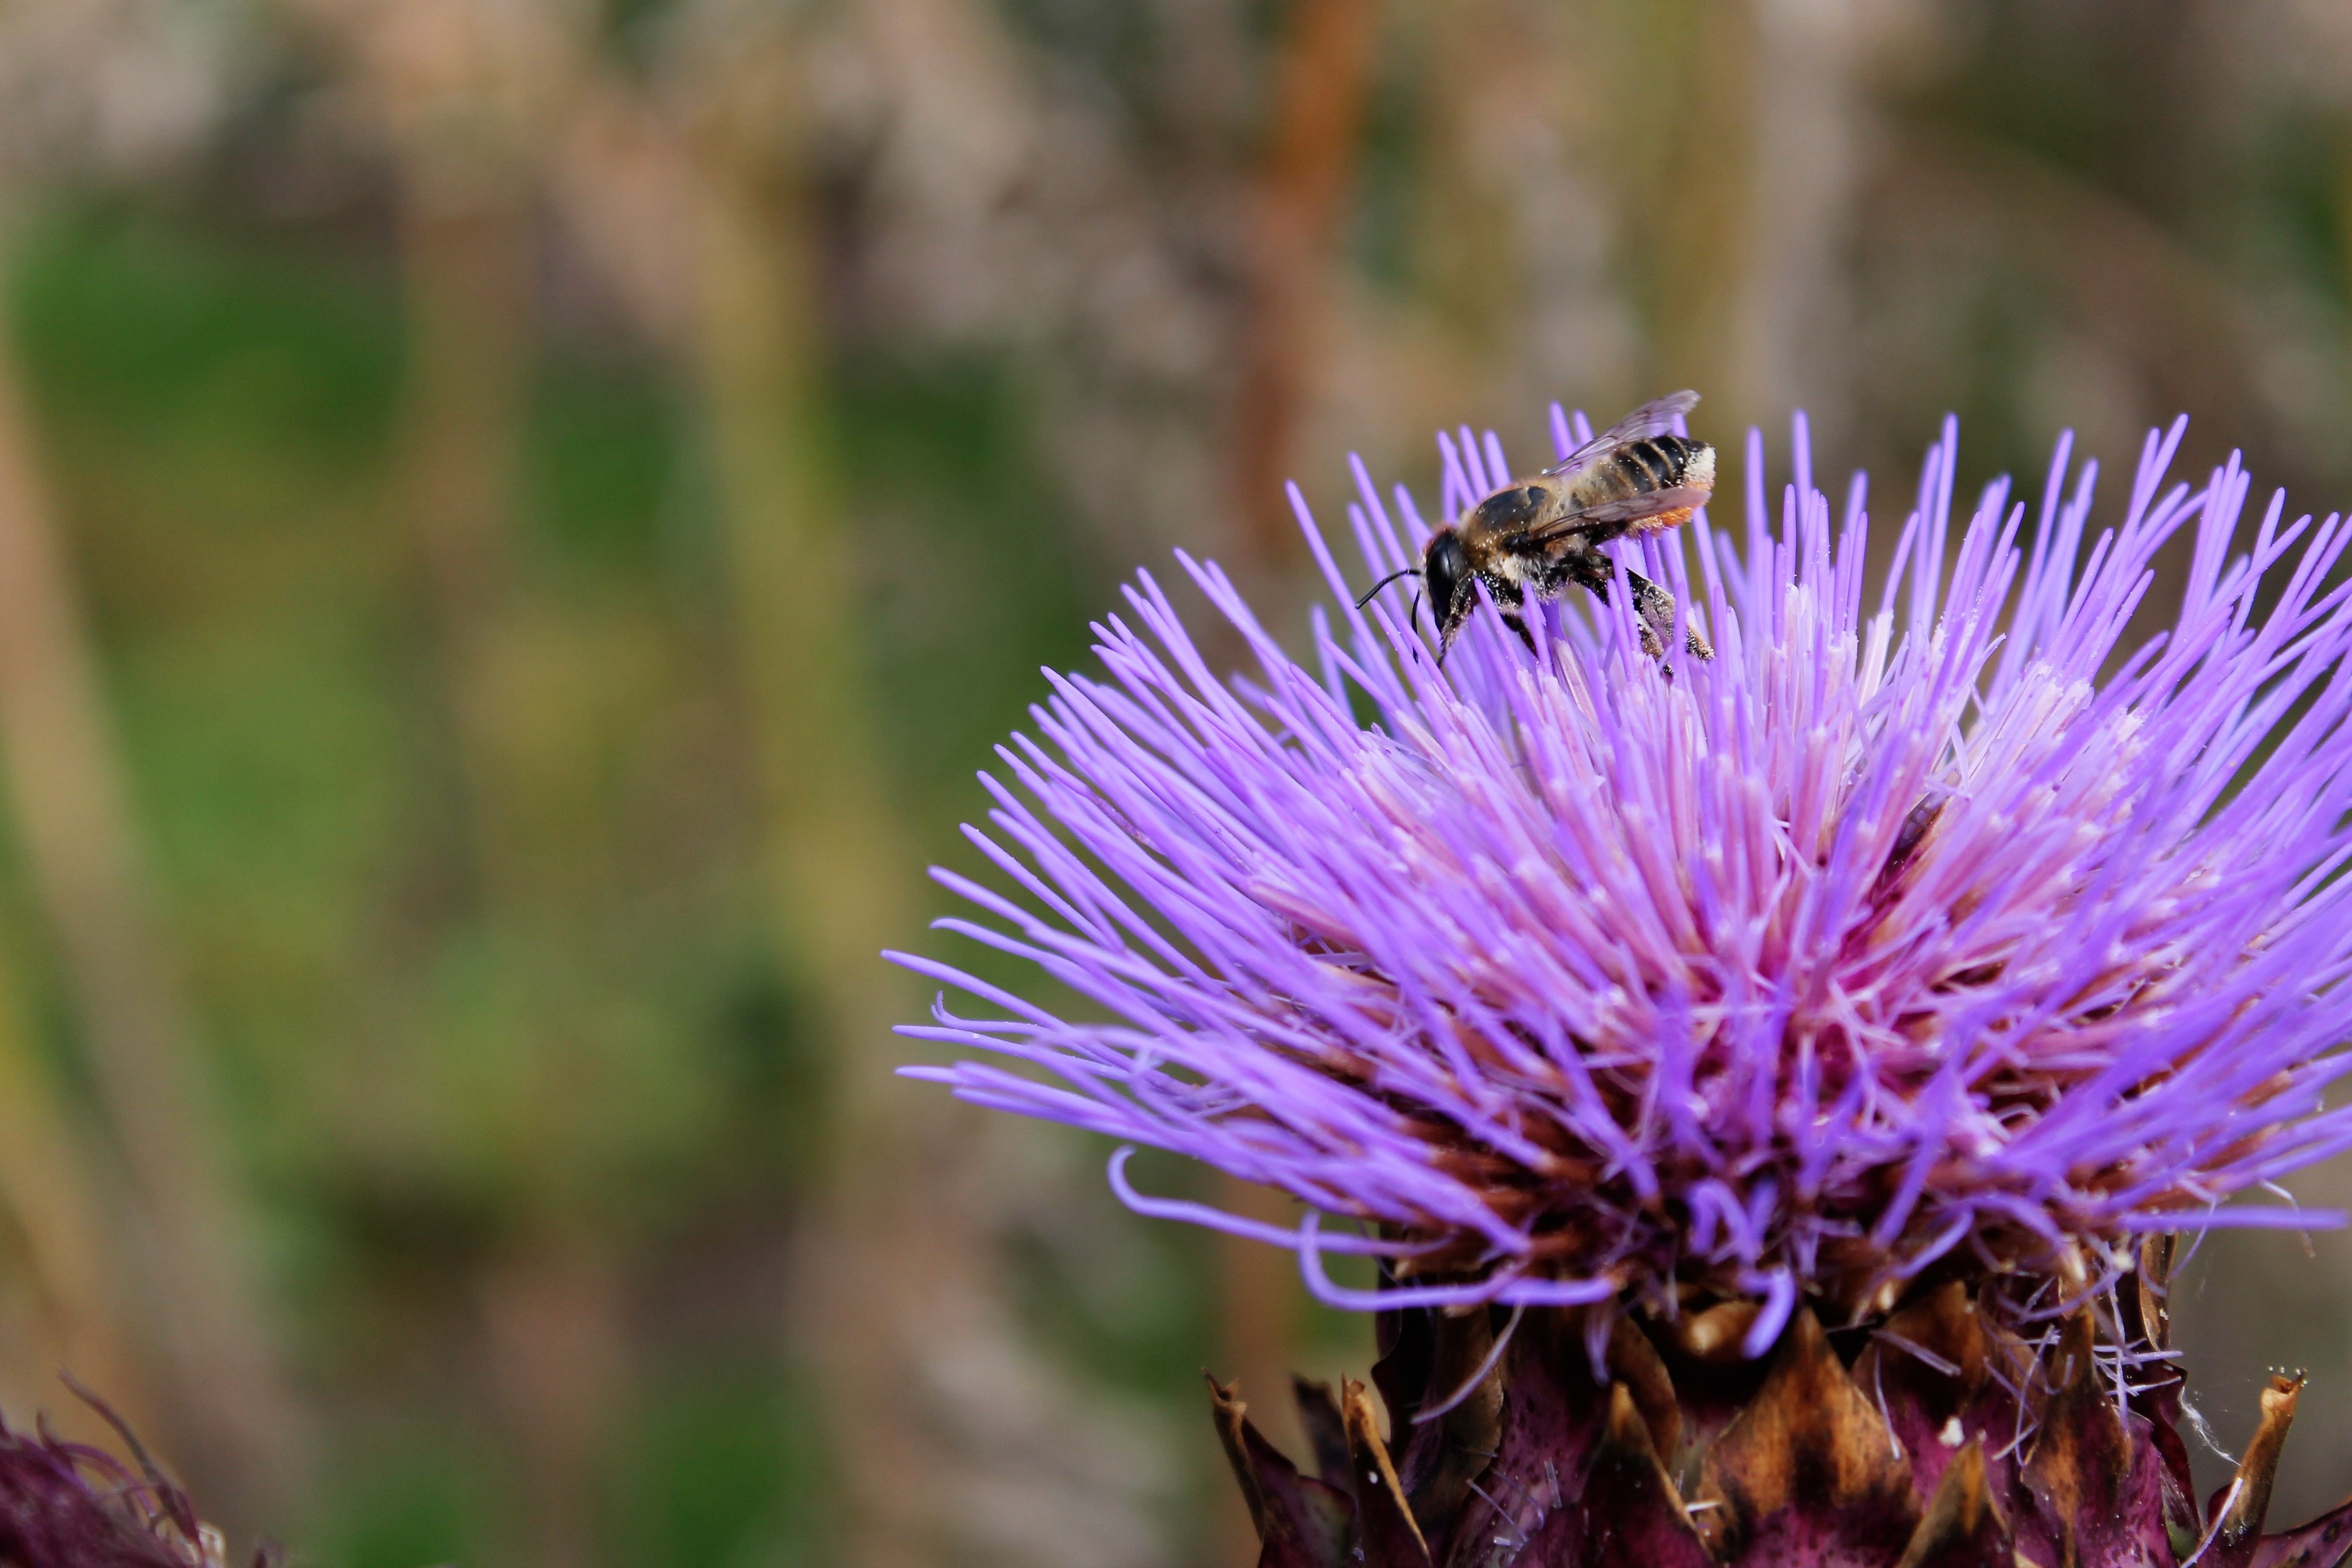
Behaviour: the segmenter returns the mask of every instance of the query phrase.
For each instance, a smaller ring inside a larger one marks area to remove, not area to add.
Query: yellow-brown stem
[[[233,1525],[258,1522],[296,1490],[303,1466],[298,1414],[272,1347],[268,1313],[246,1252],[249,1216],[226,1159],[197,1055],[196,1034],[178,962],[152,899],[151,879],[70,566],[66,557],[12,357],[0,342],[0,751],[39,903],[56,943],[81,1039],[140,1211],[126,1233],[152,1312],[144,1327],[169,1358],[173,1449]]]
[[[1276,64],[1271,139],[1262,176],[1251,268],[1251,299],[1243,338],[1244,359],[1234,429],[1234,470],[1236,497],[1250,525],[1249,546],[1259,561],[1286,561],[1297,548],[1297,531],[1283,490],[1308,392],[1333,251],[1353,179],[1380,15],[1376,0],[1297,0]]]
[[[889,811],[859,647],[856,576],[844,529],[824,405],[814,245],[798,168],[718,125],[696,141],[696,368],[716,458],[740,650],[763,773],[766,854],[785,960],[833,1056],[814,1211],[807,1223],[798,1327],[804,1352],[824,1384],[847,1517],[842,1560],[890,1568],[943,1560],[947,1542],[941,1439],[917,1405],[913,1385],[926,1352],[946,1353],[923,1325],[980,1289],[982,1245],[955,1220],[946,1188],[970,1139],[960,1110],[898,1091],[890,1028],[919,1006],[877,955],[904,933],[913,877],[902,834]]]

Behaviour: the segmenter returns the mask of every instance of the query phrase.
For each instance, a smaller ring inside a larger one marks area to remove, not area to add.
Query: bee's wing
[[[1524,539],[1530,545],[1543,544],[1584,529],[1627,525],[1670,512],[1705,505],[1712,494],[1712,486],[1683,485],[1606,500],[1560,515],[1528,531]]]
[[[1687,414],[1699,400],[1699,394],[1685,389],[1643,404],[1543,473],[1548,477],[1570,473],[1626,445],[1667,432],[1675,419]]]

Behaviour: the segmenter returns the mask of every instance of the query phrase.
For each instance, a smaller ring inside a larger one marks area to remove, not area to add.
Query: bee
[[[1510,627],[1533,648],[1533,640],[1519,613],[1530,593],[1539,600],[1555,600],[1579,584],[1606,602],[1616,564],[1599,547],[1621,536],[1639,537],[1677,526],[1709,498],[1716,479],[1715,451],[1709,444],[1670,433],[1671,423],[1696,405],[1698,394],[1684,390],[1644,404],[1550,468],[1530,479],[1515,479],[1466,510],[1458,522],[1440,529],[1428,540],[1423,565],[1391,574],[1367,593],[1359,606],[1398,576],[1421,576],[1438,624],[1441,662],[1476,600],[1473,583],[1484,583]],[[1643,647],[1652,657],[1661,657],[1675,619],[1675,603],[1668,591],[1630,569],[1624,574]],[[1712,647],[1692,627],[1685,641],[1695,657],[1712,658]]]

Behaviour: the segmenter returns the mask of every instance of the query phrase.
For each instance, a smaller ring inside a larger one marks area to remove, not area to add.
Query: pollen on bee
[[[1676,527],[1688,521],[1696,510],[1696,507],[1685,506],[1658,513],[1633,522],[1627,531],[1630,535],[1639,537],[1664,531]]]

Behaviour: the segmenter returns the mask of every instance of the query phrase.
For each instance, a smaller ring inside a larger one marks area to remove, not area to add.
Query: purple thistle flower
[[[137,1474],[102,1449],[58,1438],[45,1428],[30,1434],[13,1430],[0,1420],[0,1563],[32,1568],[221,1568],[226,1555],[220,1533],[201,1522],[188,1496],[156,1468],[127,1426],[97,1397],[73,1384],[76,1393],[116,1429],[141,1462]],[[268,1568],[279,1559],[266,1543],[254,1552],[253,1568]]]
[[[1647,658],[1624,601],[1531,616],[1533,652],[1480,609],[1443,666],[1402,586],[1360,610],[1299,497],[1291,495],[1340,617],[1318,608],[1309,663],[1287,657],[1213,564],[1179,560],[1255,656],[1253,679],[1221,680],[1149,574],[1098,634],[1105,679],[1048,674],[1054,696],[1006,748],[988,830],[966,830],[1016,891],[937,873],[983,916],[940,926],[1034,963],[1078,1002],[1053,1007],[920,955],[894,958],[982,1004],[904,1032],[1011,1059],[906,1069],[972,1100],[1169,1150],[1291,1194],[1307,1206],[1297,1233],[1134,1191],[1117,1154],[1110,1180],[1131,1207],[1295,1247],[1316,1295],[1351,1308],[1669,1300],[1677,1283],[1760,1301],[1748,1353],[1771,1346],[1801,1293],[1846,1309],[1891,1299],[1931,1263],[2099,1283],[2128,1268],[2137,1233],[2224,1224],[2312,1224],[2310,1214],[2217,1205],[2352,1143],[2352,1113],[2322,1101],[2346,1064],[2336,988],[2351,956],[2352,586],[2330,584],[2348,539],[2337,517],[2286,522],[2275,495],[2237,554],[2250,480],[2234,458],[2196,488],[2166,480],[2186,422],[2147,438],[2121,523],[2091,537],[2094,474],[2063,438],[2037,506],[1995,480],[1954,534],[1955,426],[1932,448],[1886,578],[1869,588],[1862,477],[1838,509],[1814,486],[1801,418],[1791,484],[1768,507],[1760,438],[1750,434],[1744,543],[1693,520],[1689,551],[1620,543],[1620,563],[1671,587],[1717,657]],[[1386,507],[1360,462],[1349,523],[1370,575],[1412,564],[1429,529],[1402,486]],[[1440,438],[1448,518],[1510,477],[1498,441]],[[2190,559],[2172,628],[2127,644],[2159,550],[2185,533]],[[1333,1251],[1389,1258],[1383,1290],[1341,1289],[1321,1265]]]

